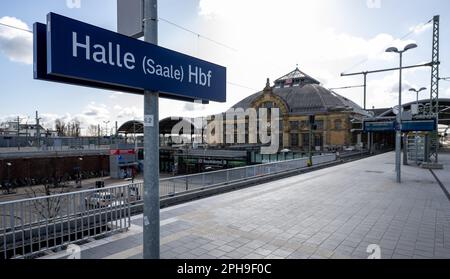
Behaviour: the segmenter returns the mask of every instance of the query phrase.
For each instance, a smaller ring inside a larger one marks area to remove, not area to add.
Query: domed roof
[[[275,85],[269,92],[282,99],[288,108],[289,114],[298,115],[303,115],[325,113],[335,111],[350,111],[367,116],[368,112],[364,110],[354,102],[340,95],[321,86],[318,81],[296,69],[295,71],[275,81]],[[267,90],[261,91],[250,96],[237,103],[233,108],[241,108],[246,109],[252,107],[252,104],[265,94],[267,94]],[[298,80],[292,77],[298,77]]]

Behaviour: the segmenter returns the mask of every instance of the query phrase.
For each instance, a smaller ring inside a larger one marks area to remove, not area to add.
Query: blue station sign
[[[364,121],[364,132],[393,132],[398,130],[401,128],[401,132],[427,132],[436,131],[436,119],[432,119],[428,120],[422,120],[402,121],[400,128],[396,121],[385,121],[381,122],[373,121]]]
[[[376,122],[371,122],[365,121],[364,124],[364,131],[367,132],[387,132],[394,131],[395,129],[395,123],[394,121]]]
[[[144,90],[161,92],[161,97],[183,100],[194,100],[226,102],[226,68],[215,64],[113,32],[56,14],[50,13],[47,17],[46,33],[43,32],[44,24],[35,24],[35,78],[68,83],[139,94],[143,94]],[[47,61],[41,61],[44,55]]]
[[[429,132],[436,131],[436,121],[435,119],[433,120],[422,120],[406,121],[402,121],[402,131],[405,132],[411,132],[416,131]]]

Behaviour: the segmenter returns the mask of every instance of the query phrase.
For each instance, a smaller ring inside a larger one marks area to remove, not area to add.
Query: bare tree
[[[61,210],[63,205],[67,204],[67,197],[54,196],[65,193],[70,191],[67,186],[68,178],[65,174],[62,178],[59,174],[57,166],[57,161],[53,159],[53,163],[48,165],[47,171],[47,175],[48,179],[43,182],[43,185],[35,186],[29,186],[25,191],[26,195],[30,198],[46,197],[45,198],[35,199],[32,203],[35,210],[38,215],[42,218],[47,219],[51,219],[56,217],[61,214]]]
[[[60,119],[56,119],[55,122],[55,129],[57,132],[58,136],[62,137],[67,135],[67,127],[64,121]]]
[[[90,125],[87,129],[87,135],[90,136],[95,137],[93,136],[98,136],[99,132],[98,130],[98,126],[96,125]]]
[[[71,136],[76,137],[80,137],[81,131],[81,124],[79,120],[74,120],[72,123],[72,127],[73,127]]]
[[[65,186],[66,182],[59,183],[54,179],[48,179],[43,185],[39,186],[31,186],[26,189],[25,192],[28,197],[31,198],[46,197],[39,199],[33,200],[32,205],[39,216],[44,219],[52,219],[60,215],[63,206],[68,202],[66,197],[59,197],[61,196],[54,197],[55,195],[62,194],[69,192],[68,188]],[[59,186],[55,187],[55,184]]]

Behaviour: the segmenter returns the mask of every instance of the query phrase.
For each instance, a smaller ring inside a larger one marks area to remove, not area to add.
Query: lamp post
[[[399,111],[397,115],[396,140],[396,163],[397,183],[401,183],[401,145],[402,133],[401,129],[402,125],[402,77],[403,57],[403,53],[411,49],[417,48],[417,44],[408,44],[403,50],[399,50],[395,47],[386,48],[386,52],[391,53],[395,53],[399,54],[400,58],[399,77],[399,106],[398,104]]]

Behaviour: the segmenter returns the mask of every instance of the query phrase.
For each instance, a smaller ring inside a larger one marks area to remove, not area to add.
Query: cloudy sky
[[[424,24],[437,14],[441,15],[441,76],[450,76],[449,60],[450,46],[450,1],[445,0],[251,0],[159,0],[159,13],[159,41],[159,45],[225,66],[228,70],[227,103],[213,103],[203,106],[161,99],[160,117],[177,116],[200,116],[224,111],[243,98],[260,90],[265,86],[266,78],[273,80],[295,69],[296,65],[303,71],[320,80],[326,88],[362,84],[362,77],[341,78],[339,73],[369,70],[398,66],[398,55],[383,53],[388,46],[402,46],[415,41],[420,47],[405,54],[405,65],[429,62],[431,58],[431,25]],[[41,113],[44,122],[48,127],[57,117],[69,121],[76,118],[86,127],[90,124],[101,124],[105,121],[118,121],[119,125],[127,120],[143,118],[143,98],[139,96],[32,80],[32,36],[30,32],[0,26],[0,121],[19,116],[32,119],[36,110]],[[0,23],[30,31],[34,22],[44,22],[46,14],[51,11],[112,30],[116,30],[116,0],[80,0],[80,8],[69,4],[77,0],[18,0],[0,2]],[[368,76],[368,107],[393,107],[396,103],[398,92],[398,72],[393,72]],[[430,71],[428,67],[405,72],[405,103],[416,97],[406,91],[411,87],[430,87]],[[337,92],[362,105],[362,88]],[[441,82],[441,97],[450,98],[450,82]],[[164,19],[203,35],[198,36],[169,24]],[[219,45],[205,38],[220,42]],[[429,91],[423,97],[429,97]]]

